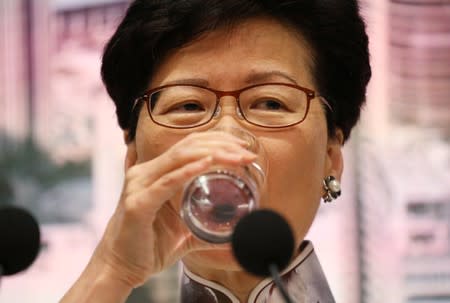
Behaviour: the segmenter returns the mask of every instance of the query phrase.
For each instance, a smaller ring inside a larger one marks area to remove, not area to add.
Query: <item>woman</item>
[[[230,134],[216,129],[241,128],[256,136],[265,149],[270,169],[267,176],[267,191],[261,201],[261,207],[271,209],[283,215],[292,227],[298,249],[285,276],[297,302],[334,302],[321,272],[317,267],[311,244],[303,241],[317,211],[321,198],[329,202],[340,194],[338,181],[343,171],[342,147],[358,119],[370,73],[367,36],[355,0],[319,0],[173,1],[137,0],[131,4],[122,22],[105,48],[102,69],[104,83],[116,106],[119,123],[123,130],[127,148],[125,163],[126,175],[120,201],[95,252],[85,270],[61,302],[124,302],[132,290],[154,275],[181,259],[183,267],[181,302],[277,302],[277,292],[269,281],[247,274],[234,260],[229,245],[210,244],[193,236],[180,217],[180,196],[185,182],[214,165],[244,165],[253,161],[256,156],[245,148],[246,143]],[[174,87],[185,94],[185,102],[174,107],[159,108],[148,96],[148,92],[159,91],[174,93]],[[216,112],[190,95],[211,94],[214,90],[222,92]],[[252,90],[253,97],[244,96],[229,92]],[[184,117],[198,117],[189,122],[184,122]],[[309,266],[316,269],[301,273]]]

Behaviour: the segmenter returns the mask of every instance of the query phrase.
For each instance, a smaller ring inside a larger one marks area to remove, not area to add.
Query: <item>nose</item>
[[[242,124],[243,118],[238,106],[236,98],[232,96],[223,96],[219,101],[219,103],[215,112],[213,118],[216,122],[213,128],[218,128],[223,130],[226,129],[242,128]]]
[[[217,121],[211,129],[214,130],[224,131],[237,136],[242,139],[247,140],[249,149],[253,151],[259,151],[259,148],[257,148],[257,141],[255,136],[252,132],[248,127],[249,125],[246,120],[243,116],[238,105],[238,100],[231,96],[223,96],[219,101],[218,107],[215,113],[213,119]]]
[[[227,115],[233,115],[237,116],[238,119],[243,120],[244,118],[242,115],[241,111],[239,108],[237,99],[231,96],[226,96],[228,97],[222,97],[219,101],[219,103],[213,117],[217,119],[222,115],[226,116]]]
[[[213,129],[220,130],[225,130],[225,131],[238,128],[239,129],[245,129],[241,123],[233,116],[229,115],[225,115],[220,117],[219,117],[213,127]]]

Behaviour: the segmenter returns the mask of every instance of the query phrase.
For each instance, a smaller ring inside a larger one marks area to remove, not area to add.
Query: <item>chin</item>
[[[230,245],[220,245],[215,248],[211,248],[204,250],[195,251],[190,253],[183,258],[183,262],[189,264],[197,264],[203,267],[207,267],[213,269],[232,271],[242,270],[233,255],[232,250]]]

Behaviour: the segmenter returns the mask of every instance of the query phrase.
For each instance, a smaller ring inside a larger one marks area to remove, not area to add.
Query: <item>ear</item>
[[[337,129],[334,136],[330,136],[328,139],[327,148],[327,156],[324,177],[330,176],[334,176],[336,179],[340,181],[342,175],[343,169],[343,160],[342,149],[344,138],[342,130]]]
[[[126,156],[125,157],[124,168],[125,172],[131,167],[136,164],[137,158],[136,147],[135,140],[130,140],[129,138],[129,134],[128,130],[124,130],[124,140],[127,146]]]

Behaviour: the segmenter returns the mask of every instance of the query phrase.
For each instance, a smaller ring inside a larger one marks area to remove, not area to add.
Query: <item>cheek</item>
[[[163,152],[169,148],[167,145],[167,139],[165,142],[162,137],[154,134],[146,134],[146,132],[141,132],[136,134],[136,141],[137,157],[138,163],[142,163],[153,159],[157,157],[163,153]]]
[[[267,207],[275,210],[285,216],[293,228],[297,238],[299,241],[303,239],[311,224],[315,216],[320,200],[322,193],[322,174],[325,163],[326,147],[325,141],[318,136],[303,136],[298,133],[295,135],[271,140],[270,144],[266,144],[269,157],[269,170],[267,186],[267,198],[262,201],[263,207]]]
[[[162,154],[166,151],[173,145],[181,139],[180,135],[172,134],[167,128],[163,128],[159,126],[154,124],[149,121],[149,118],[141,116],[136,131],[136,136],[135,138],[136,142],[137,162],[142,163],[154,159]]]

